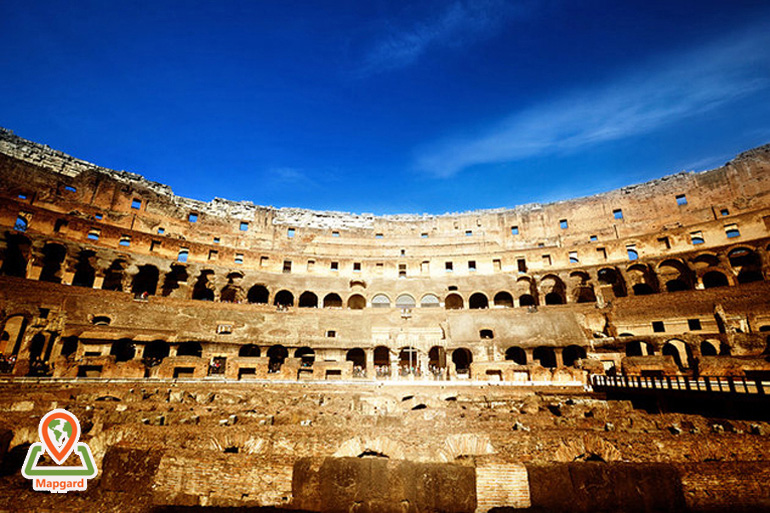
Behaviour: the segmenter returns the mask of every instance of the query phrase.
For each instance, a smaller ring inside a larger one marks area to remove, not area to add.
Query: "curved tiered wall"
[[[770,325],[768,244],[770,240],[770,146],[743,153],[719,169],[697,173],[682,173],[602,194],[550,204],[434,216],[377,216],[266,207],[218,199],[207,203],[175,196],[169,188],[132,173],[109,171],[0,130],[0,260],[0,320],[4,371],[19,375],[130,377],[202,377],[211,375],[234,379],[467,379],[517,381],[583,381],[587,372],[661,373],[671,375],[710,372],[744,375],[767,370],[756,356],[765,352]]]

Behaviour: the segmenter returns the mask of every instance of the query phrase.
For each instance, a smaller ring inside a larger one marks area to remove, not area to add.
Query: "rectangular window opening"
[[[598,240],[598,236],[596,235],[591,235],[590,238],[590,242],[597,242]]]
[[[671,248],[670,241],[668,237],[661,237],[657,239],[660,245],[663,249],[669,249]]]
[[[517,269],[519,273],[526,273],[527,271],[526,261],[525,258],[518,258],[517,261]]]
[[[127,247],[130,246],[130,240],[131,240],[130,236],[124,235],[123,237],[122,235],[119,241],[119,245]]]
[[[560,228],[563,229],[567,229],[568,227],[568,220],[566,219],[561,219],[559,222]]]
[[[196,223],[198,220],[198,214],[196,213],[189,213],[188,217],[188,221],[191,223]]]
[[[688,329],[691,331],[698,331],[702,329],[701,323],[700,319],[688,319]]]
[[[332,234],[333,237],[339,237],[340,235],[341,234],[337,231],[333,231]]]
[[[740,232],[737,224],[727,224],[729,225],[725,225],[725,231],[727,238],[735,238],[740,236]]]
[[[359,262],[354,262],[353,265],[353,271],[356,272],[361,272],[361,263]]]
[[[512,226],[511,229],[511,235],[518,235],[519,233],[519,227],[517,226]]]
[[[288,260],[285,260],[283,263],[283,273],[291,273],[292,267],[292,262]]]
[[[332,271],[338,271],[339,267],[339,266],[338,262],[331,262],[331,263],[330,267]]]
[[[293,238],[295,235],[295,229],[293,228],[288,228],[287,231],[287,237],[289,238]]]
[[[160,226],[157,230],[157,233],[162,235],[163,234],[165,233],[165,228],[161,227]]]
[[[181,248],[179,251],[177,259],[178,262],[182,262],[183,263],[187,262],[189,254],[189,250],[186,248]]]
[[[659,333],[664,332],[665,332],[665,326],[663,321],[653,321],[652,324],[653,332]]]
[[[132,200],[131,208],[134,209],[140,209],[142,204],[142,200],[140,199],[136,199],[136,198]]]
[[[613,212],[614,219],[619,220],[624,219],[622,209],[614,209]]]
[[[152,240],[151,243],[149,251],[152,252],[156,251],[161,246],[161,242],[160,241]]]
[[[607,258],[607,253],[605,248],[597,248],[596,250],[598,255],[601,260],[606,260]]]
[[[472,236],[473,234],[472,230],[466,230],[465,233],[466,236]]]
[[[501,260],[499,259],[493,259],[493,269],[496,271],[501,271]]]
[[[445,271],[449,273],[453,272],[453,262],[449,261],[448,261],[446,262],[445,263]]]
[[[100,230],[96,229],[90,229],[87,235],[87,239],[96,241],[99,240],[100,236]]]
[[[549,266],[552,264],[551,256],[547,254],[546,255],[542,255],[542,260],[544,265]]]
[[[676,196],[676,201],[678,206],[683,206],[688,204],[687,199],[685,194],[681,194]]]
[[[569,257],[569,262],[573,264],[578,263],[579,263],[578,257],[578,253],[575,251],[571,252],[570,251],[568,255]]]
[[[240,224],[240,231],[248,231],[249,225],[249,223],[244,221],[241,221]]]
[[[475,272],[476,270],[476,261],[475,261],[471,260],[473,261],[468,261],[468,268],[469,272]]]
[[[695,232],[691,232],[690,234],[691,242],[694,246],[695,245],[703,244],[705,241],[703,236],[702,231],[697,231]]]
[[[208,256],[208,260],[216,260],[218,257],[218,250],[212,250],[209,250]]]
[[[637,251],[636,248],[635,244],[631,244],[626,246],[628,258],[631,261],[637,260],[639,256]]]
[[[236,253],[234,259],[234,263],[239,264],[243,264],[244,260],[244,254],[240,253]]]

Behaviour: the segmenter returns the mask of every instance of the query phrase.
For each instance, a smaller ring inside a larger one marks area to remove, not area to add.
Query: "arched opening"
[[[281,367],[288,356],[288,351],[284,346],[280,345],[274,345],[269,348],[267,352],[268,362],[268,373],[275,373],[279,372]]]
[[[29,350],[29,360],[32,362],[39,360],[41,360],[42,354],[44,348],[46,343],[46,339],[44,335],[40,333],[34,335],[30,343]]]
[[[8,339],[6,346],[6,354],[14,355],[18,354],[23,340],[27,325],[26,319],[20,315],[15,315],[8,318],[3,329],[3,332],[7,333]]]
[[[505,291],[501,291],[496,294],[493,299],[494,303],[494,306],[498,307],[507,308],[512,308],[514,303],[513,302],[513,298],[510,293]]]
[[[135,345],[131,339],[121,339],[112,343],[110,355],[115,356],[117,362],[125,362],[134,358],[136,353]]]
[[[239,352],[239,357],[260,357],[262,353],[258,345],[252,344],[247,344],[240,347]]]
[[[613,268],[603,268],[597,273],[598,280],[601,286],[609,286],[612,292],[615,297],[623,297],[627,296],[624,282],[617,270]]]
[[[227,275],[228,282],[220,292],[220,302],[241,303],[245,300],[247,295],[241,285],[243,281],[243,275],[239,272],[233,272]]]
[[[43,256],[43,265],[39,280],[47,282],[60,283],[62,279],[62,265],[66,256],[66,251],[65,247],[59,244],[51,243],[47,243],[42,250]]]
[[[364,350],[360,348],[354,348],[347,351],[346,356],[346,361],[350,361],[353,362],[353,373],[354,377],[363,377],[366,369],[366,356]]]
[[[586,358],[586,350],[582,347],[575,345],[571,345],[566,347],[562,350],[562,358],[564,366],[574,366],[578,361]]]
[[[452,361],[455,366],[455,370],[458,376],[465,376],[470,377],[470,365],[473,359],[471,351],[466,348],[457,348],[452,353]]]
[[[742,284],[759,281],[763,281],[761,261],[759,255],[754,251],[747,248],[737,248],[729,252],[728,257],[732,268],[738,271],[737,282]]]
[[[202,357],[202,347],[200,343],[196,342],[185,342],[178,345],[177,356],[185,356]]]
[[[524,294],[519,297],[519,304],[521,307],[528,306],[535,306],[536,304],[535,298],[530,294]]]
[[[596,298],[594,290],[590,283],[590,278],[587,273],[580,271],[575,271],[570,274],[570,284],[573,298],[576,303],[592,303],[596,301]]]
[[[161,294],[164,296],[169,296],[180,287],[180,283],[186,283],[189,277],[186,267],[182,265],[172,264],[169,272],[166,273],[161,290]]]
[[[458,310],[463,309],[464,305],[463,298],[458,294],[454,293],[446,296],[445,301],[445,309],[450,310]]]
[[[469,309],[484,309],[488,308],[488,299],[486,295],[477,292],[471,295],[469,299]]]
[[[249,290],[247,296],[247,302],[255,304],[268,304],[269,292],[267,288],[263,285],[253,285]]]
[[[97,315],[99,316],[94,316],[91,321],[93,325],[98,326],[108,326],[111,324],[112,320],[109,316],[101,315]]]
[[[653,345],[645,341],[636,340],[627,343],[625,347],[625,352],[626,356],[645,356],[654,355],[654,350]]]
[[[436,295],[432,294],[427,294],[422,297],[420,304],[421,308],[436,308],[440,307],[440,300]]]
[[[124,260],[115,260],[106,271],[102,285],[102,290],[123,291],[123,285],[125,278],[125,271],[127,264]]]
[[[505,357],[505,361],[512,361],[520,365],[526,365],[527,361],[526,353],[523,348],[517,347],[510,347],[506,350]]]
[[[635,296],[641,296],[655,294],[652,288],[649,284],[645,283],[638,283],[633,285],[632,289]]]
[[[338,294],[334,293],[330,293],[325,296],[323,302],[323,308],[342,308],[343,303],[341,298]]]
[[[700,351],[702,356],[717,356],[719,353],[719,347],[718,342],[713,341],[709,340],[703,340],[700,345]]]
[[[133,277],[132,292],[135,296],[147,295],[153,295],[156,293],[159,276],[159,272],[158,268],[152,265],[143,265],[138,268],[138,273]]]
[[[315,360],[315,352],[312,348],[308,347],[301,347],[296,350],[294,354],[294,358],[299,358],[301,361],[301,367],[307,368],[312,367]]]
[[[31,242],[27,237],[20,234],[12,234],[6,231],[6,248],[3,262],[0,268],[0,274],[8,276],[12,276],[25,278],[31,249]]]
[[[429,363],[429,371],[434,377],[438,378],[445,369],[446,367],[446,352],[444,348],[439,346],[432,346],[428,353]]]
[[[554,368],[557,366],[555,350],[551,347],[540,346],[534,349],[533,354],[533,360],[538,362],[542,367],[550,368]]]
[[[193,300],[214,301],[215,297],[214,286],[215,273],[211,270],[202,270],[193,288],[192,298]]]
[[[390,308],[390,300],[386,295],[382,294],[377,294],[372,298],[371,305],[374,308]]]
[[[357,294],[353,294],[355,295],[350,296],[347,303],[347,308],[354,310],[363,310],[366,306],[366,300],[363,295]]]
[[[417,349],[410,347],[405,347],[400,350],[399,357],[400,375],[415,375],[419,374],[420,363],[419,360],[419,355]]]
[[[702,281],[705,289],[728,286],[729,284],[727,277],[722,273],[718,271],[709,271],[703,275]]]
[[[390,352],[388,348],[384,346],[378,346],[374,348],[373,361],[377,377],[383,377],[390,376]]]
[[[411,309],[415,308],[416,304],[415,300],[411,295],[407,294],[402,294],[397,297],[396,302],[396,308],[405,309]]]
[[[310,291],[305,291],[300,295],[299,299],[298,308],[318,308],[318,298],[316,294]]]
[[[95,251],[85,250],[79,253],[78,257],[78,261],[75,267],[75,273],[73,277],[72,285],[92,288],[95,280],[95,270],[91,262],[95,255]]]
[[[689,290],[689,288],[685,282],[680,279],[673,279],[675,280],[670,280],[665,283],[665,287],[668,292],[676,292]]]
[[[143,359],[145,366],[152,367],[161,363],[164,358],[168,357],[170,350],[169,344],[167,342],[160,340],[155,340],[146,345],[143,355]]]
[[[558,305],[566,303],[565,285],[559,277],[554,275],[548,275],[543,278],[540,283],[540,290],[546,305]]]
[[[685,369],[690,367],[689,356],[689,349],[683,341],[677,340],[671,340],[664,345],[661,351],[663,355],[669,355],[673,357],[677,366],[681,369]]]
[[[286,290],[281,290],[275,295],[274,302],[274,306],[285,307],[292,307],[294,304],[294,297],[292,293]]]

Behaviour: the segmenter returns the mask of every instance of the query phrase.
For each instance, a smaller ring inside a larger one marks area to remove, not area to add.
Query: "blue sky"
[[[685,170],[700,170],[719,166],[739,152],[770,141],[770,4],[765,1],[645,1],[489,0],[400,3],[392,0],[292,2],[244,1],[15,1],[0,3],[0,124],[20,135],[106,167],[129,170],[171,186],[177,194],[203,200],[221,197],[266,205],[385,214],[453,212],[552,201],[591,194]]]

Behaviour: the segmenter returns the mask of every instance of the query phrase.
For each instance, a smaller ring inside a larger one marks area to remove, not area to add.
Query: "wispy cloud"
[[[548,153],[572,151],[603,142],[621,139],[645,133],[672,122],[710,110],[743,96],[768,88],[770,81],[770,33],[757,30],[748,33],[742,38],[734,38],[641,66],[637,71],[616,78],[596,88],[569,92],[561,96],[513,113],[493,127],[481,131],[481,135],[456,137],[435,142],[418,150],[415,168],[435,177],[449,177],[473,165],[505,163]]]
[[[371,75],[407,66],[415,62],[433,46],[448,46],[492,36],[513,13],[524,11],[521,6],[516,8],[511,4],[503,0],[456,0],[443,10],[431,18],[418,22],[414,22],[405,27],[391,24],[387,33],[374,44],[367,53],[359,74],[363,76]]]

